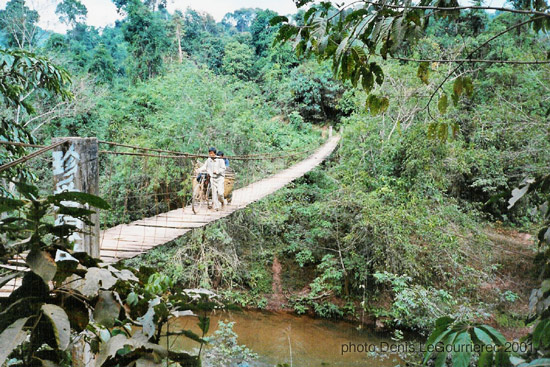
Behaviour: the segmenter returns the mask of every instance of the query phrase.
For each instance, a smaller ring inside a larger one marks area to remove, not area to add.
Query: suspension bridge
[[[120,224],[104,230],[99,230],[99,216],[92,215],[93,226],[83,225],[68,218],[61,218],[63,223],[73,223],[91,235],[76,235],[75,246],[108,264],[140,255],[156,247],[177,239],[193,229],[202,227],[227,216],[277,191],[315,168],[333,152],[339,143],[340,136],[330,134],[328,139],[311,154],[304,159],[272,175],[251,183],[233,192],[233,198],[230,204],[224,206],[221,211],[213,211],[204,206],[194,214],[191,205],[185,206],[140,219],[127,224]],[[102,153],[131,156],[181,159],[198,159],[206,156],[156,149],[142,148],[124,144],[110,143],[112,145],[136,149],[146,153],[104,151],[98,150],[97,145],[82,149],[81,140],[59,139],[48,146],[3,142],[12,145],[21,145],[40,149],[33,153],[0,167],[0,170],[21,164],[46,152],[53,150],[53,160],[54,186],[57,191],[67,190],[88,192],[97,195],[99,191],[98,155]],[[233,162],[298,157],[299,152],[287,152],[287,154],[271,155],[264,154],[229,157]],[[9,264],[0,265],[7,271],[27,271],[24,254],[11,260]],[[21,278],[15,278],[0,288],[0,297],[6,297],[20,285]],[[301,152],[309,154],[311,150]]]

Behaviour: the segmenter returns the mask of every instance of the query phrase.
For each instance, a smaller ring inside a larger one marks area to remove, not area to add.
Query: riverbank
[[[253,247],[239,247],[232,257],[236,262],[231,269],[226,263],[207,267],[201,283],[190,285],[196,287],[208,287],[206,275],[213,278],[219,286],[212,289],[223,296],[225,300],[247,310],[265,310],[312,317],[320,319],[346,320],[361,328],[386,332],[411,330],[426,337],[434,320],[443,314],[429,313],[437,307],[441,310],[445,305],[438,304],[428,307],[417,302],[425,294],[418,291],[431,292],[427,296],[453,294],[446,298],[448,314],[492,325],[504,334],[509,341],[527,334],[530,328],[526,323],[530,291],[538,285],[535,260],[536,248],[534,239],[527,234],[496,225],[485,225],[483,231],[475,236],[482,237],[479,250],[472,246],[464,246],[461,251],[469,251],[464,256],[468,258],[461,266],[475,268],[479,275],[473,284],[467,284],[467,288],[461,287],[462,281],[444,291],[440,284],[426,285],[425,289],[403,277],[390,279],[392,287],[382,287],[365,295],[366,307],[362,307],[363,298],[356,296],[346,298],[340,294],[326,292],[327,287],[321,292],[314,288],[319,284],[319,267],[311,263],[299,266],[294,255],[278,251],[270,251],[264,247],[260,257]],[[233,234],[246,227],[251,218],[247,210],[204,230],[193,231],[190,235],[161,248],[152,251],[144,257],[131,260],[135,265],[144,263],[158,268],[162,267],[165,273],[176,278],[185,276],[186,266],[191,269],[199,264],[187,264],[186,260],[191,258],[195,247],[212,252],[211,246],[215,246],[219,254],[226,254],[235,242],[227,242],[224,246],[215,245],[218,235],[230,232],[230,238],[236,238]],[[422,328],[417,324],[404,325],[397,317],[396,307],[403,307],[404,302],[412,302],[411,312],[415,312],[415,318],[427,327]],[[238,272],[248,268],[246,281],[238,277]],[[245,239],[240,239],[241,243],[252,243]],[[396,287],[400,287],[401,282],[406,285],[396,291]],[[461,295],[463,289],[468,292]]]
[[[494,274],[479,285],[478,298],[484,304],[479,306],[477,321],[488,324],[496,328],[509,340],[517,339],[529,332],[532,328],[525,323],[529,313],[528,307],[531,290],[538,286],[535,261],[536,247],[532,236],[514,229],[497,226],[487,226],[484,231],[493,248],[492,263]],[[260,296],[264,301],[259,309],[257,304],[243,304],[242,299],[233,297],[232,301],[240,302],[247,311],[264,310],[272,312],[319,317],[312,308],[297,307],[297,300],[302,299],[311,292],[310,280],[296,274],[297,268],[293,263],[274,257],[270,268],[272,279],[272,292]],[[386,316],[380,316],[373,312],[349,312],[353,307],[357,310],[361,309],[360,299],[350,302],[338,297],[326,295],[323,299],[339,308],[341,315],[338,319],[354,323],[358,326],[380,332],[393,332],[396,327],[394,320]],[[378,302],[371,305],[371,309],[390,309],[392,303],[391,294],[385,294],[380,296]],[[308,283],[300,290],[294,287],[301,282]]]

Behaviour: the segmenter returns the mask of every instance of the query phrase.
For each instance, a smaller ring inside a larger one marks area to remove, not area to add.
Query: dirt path
[[[539,287],[537,267],[534,262],[536,251],[535,240],[528,234],[505,228],[493,227],[486,229],[485,233],[493,244],[495,256],[494,262],[500,264],[500,268],[496,270],[496,276],[493,281],[483,284],[481,291],[496,294],[500,293],[501,300],[496,299],[497,309],[490,323],[501,331],[509,341],[529,333],[530,328],[524,326],[521,320],[527,316],[528,312],[529,297],[532,289]],[[508,295],[514,298],[513,294],[520,297],[511,303],[505,296],[506,292],[513,292]]]
[[[269,300],[268,304],[266,308],[269,310],[281,310],[283,305],[285,302],[285,298],[282,292],[282,282],[281,278],[282,266],[278,259],[276,254],[273,259],[272,270],[273,275],[272,278],[272,293]]]

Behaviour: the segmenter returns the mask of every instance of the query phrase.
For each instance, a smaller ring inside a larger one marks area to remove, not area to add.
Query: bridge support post
[[[329,126],[329,139],[332,138],[333,134],[333,126],[331,126],[333,125]]]
[[[83,192],[95,195],[99,195],[98,138],[84,138],[72,137],[70,138],[54,138],[53,143],[62,140],[67,139],[66,143],[62,144],[53,151],[53,171],[54,193],[59,193],[65,190]],[[93,225],[87,225],[78,219],[65,215],[57,215],[55,224],[71,224],[82,230],[84,233],[74,233],[70,239],[74,242],[74,252],[85,252],[96,259],[100,257],[100,233],[98,209],[95,209],[96,213],[91,215],[90,219]],[[90,331],[84,331],[79,340],[72,347],[72,365],[76,367],[84,367],[93,365],[95,357],[90,347],[84,340],[83,336]],[[73,203],[75,207],[81,204]],[[71,205],[70,201],[65,205]]]
[[[53,169],[54,193],[59,193],[65,191],[72,191],[83,192],[95,195],[99,194],[98,144],[97,138],[84,138],[73,137],[69,138],[54,138],[52,142],[54,143],[60,140],[69,139],[66,143],[59,146],[53,152]],[[89,208],[96,211],[90,218],[94,225],[90,226],[75,218],[65,215],[58,215],[56,218],[56,224],[71,224],[82,230],[85,233],[73,233],[71,240],[75,242],[74,249],[75,252],[85,252],[94,258],[98,258],[100,254],[99,243],[100,236],[99,219],[96,208]],[[78,206],[78,202],[73,205]]]

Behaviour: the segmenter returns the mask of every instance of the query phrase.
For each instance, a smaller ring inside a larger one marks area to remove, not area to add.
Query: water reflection
[[[375,346],[385,346],[393,342],[387,337],[383,337],[367,330],[357,330],[353,324],[347,322],[316,319],[305,316],[298,316],[291,314],[254,311],[244,312],[219,312],[211,315],[210,336],[215,332],[219,320],[235,321],[235,325],[233,329],[238,335],[238,342],[245,345],[260,356],[254,365],[263,366],[273,366],[279,363],[287,363],[295,366],[361,366],[384,367],[396,366],[403,362],[398,356],[385,353],[378,353],[386,358],[382,359],[364,351]],[[170,323],[170,330],[190,329],[199,334],[200,332],[197,326],[197,318],[189,317],[182,317]],[[181,337],[174,341],[174,349],[192,351],[198,351],[198,343],[194,342],[189,339]],[[341,353],[347,349],[352,351],[346,353]]]

